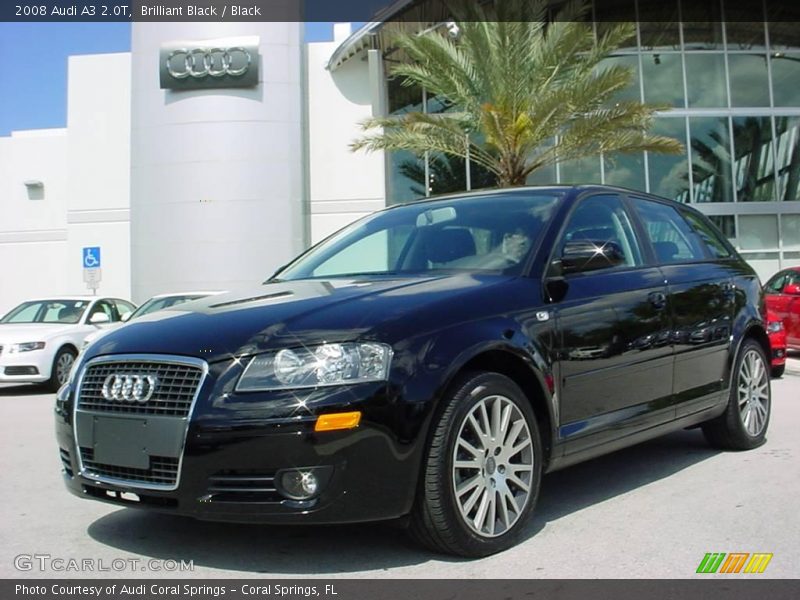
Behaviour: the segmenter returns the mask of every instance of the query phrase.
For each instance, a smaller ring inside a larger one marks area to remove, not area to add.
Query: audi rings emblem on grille
[[[169,53],[166,59],[166,67],[169,74],[176,79],[184,79],[188,77],[201,78],[208,76],[218,78],[227,75],[237,77],[245,74],[251,63],[252,59],[251,54],[243,47],[237,46],[229,48],[214,47],[210,48],[178,48]],[[234,60],[243,60],[244,64],[233,69]]]
[[[105,378],[102,389],[102,394],[105,399],[111,401],[147,403],[153,395],[159,382],[157,378],[153,375],[123,374],[112,374]]]

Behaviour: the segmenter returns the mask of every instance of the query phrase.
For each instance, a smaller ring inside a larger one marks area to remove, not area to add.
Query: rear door
[[[718,254],[730,253],[724,245],[718,250],[712,250],[699,232],[699,221],[690,225],[687,215],[670,203],[641,198],[633,198],[635,210],[640,219],[667,284],[672,325],[671,341],[675,357],[673,377],[673,392],[678,416],[690,414],[716,404],[723,389],[735,306],[734,265]]]
[[[618,195],[605,193],[580,199],[568,217],[555,251],[556,258],[563,255],[566,244],[585,241],[600,247],[611,243],[622,252],[622,264],[555,277],[564,293],[554,304],[557,328],[560,386],[560,435],[566,443],[566,454],[587,450],[597,445],[673,418],[674,410],[670,403],[672,383],[672,363],[665,286],[662,274],[656,266],[647,264],[625,204]]]

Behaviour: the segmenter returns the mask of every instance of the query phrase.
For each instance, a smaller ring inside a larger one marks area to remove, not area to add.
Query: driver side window
[[[592,244],[604,253],[611,248],[618,259],[615,264],[609,264],[606,268],[627,268],[643,265],[642,253],[629,218],[621,199],[614,195],[597,195],[581,200],[569,217],[561,242],[558,247],[562,257],[568,245],[573,246],[578,243],[587,243]]]

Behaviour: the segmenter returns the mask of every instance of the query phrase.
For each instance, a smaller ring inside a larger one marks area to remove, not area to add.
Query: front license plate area
[[[128,417],[115,417],[86,413],[78,411],[76,415],[76,429],[78,446],[93,449],[93,462],[106,465],[149,470],[151,456],[179,458],[182,450],[185,435],[186,421],[182,419],[159,417],[136,418]]]
[[[94,462],[104,464],[145,470],[149,469],[149,453],[147,449],[147,423],[146,419],[112,418],[96,418],[94,425]]]

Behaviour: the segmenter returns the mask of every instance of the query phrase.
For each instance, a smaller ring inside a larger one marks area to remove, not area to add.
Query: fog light
[[[310,471],[286,471],[281,478],[281,486],[288,497],[298,500],[305,500],[309,499],[315,495],[319,488],[319,483],[316,475]]]

